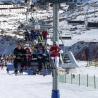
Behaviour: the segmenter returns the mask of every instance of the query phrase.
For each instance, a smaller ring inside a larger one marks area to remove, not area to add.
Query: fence
[[[65,83],[76,84],[80,86],[81,85],[88,86],[86,87],[91,87],[97,89],[98,89],[98,76],[97,78],[94,74],[94,76],[85,75],[77,74],[79,75],[69,74],[59,74],[59,82]]]

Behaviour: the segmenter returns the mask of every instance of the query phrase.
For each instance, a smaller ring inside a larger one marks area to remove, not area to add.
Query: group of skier
[[[29,43],[27,47],[26,44],[21,43],[17,43],[17,45],[13,52],[14,56],[13,58],[14,58],[13,62],[14,68],[14,72],[17,76],[18,72],[21,73],[23,73],[24,70],[32,69],[32,72],[34,67],[36,68],[36,71],[33,72],[35,72],[34,74],[38,73],[39,75],[44,67],[44,69],[51,69],[52,67],[50,63],[50,58],[54,61],[56,66],[59,67],[59,63],[60,51],[61,50],[59,46],[58,46],[56,42],[53,42],[53,44],[48,50],[47,43],[47,39],[48,33],[47,31],[43,31],[41,32],[37,30],[36,29],[36,33],[35,30],[31,30],[31,33],[28,33],[26,30],[25,35],[25,42],[32,42],[32,45],[29,45]],[[42,38],[43,38],[43,40],[39,40]],[[7,71],[9,71],[8,68]]]
[[[23,70],[29,68],[33,68],[35,65],[37,69],[38,67],[37,72],[39,73],[42,69],[42,68],[46,66],[46,62],[49,61],[49,55],[47,51],[43,45],[41,44],[43,43],[39,43],[34,46],[32,47],[34,48],[28,47],[26,47],[26,48],[21,45],[22,44],[17,44],[17,46],[14,50],[14,70],[16,75],[18,73],[18,69],[20,73],[23,73]]]
[[[47,43],[47,39],[48,35],[49,35],[47,31],[33,30],[29,31],[27,29],[24,33],[25,37],[25,40],[28,41],[32,41],[37,43],[38,42],[43,42],[41,43],[45,42],[45,45]]]

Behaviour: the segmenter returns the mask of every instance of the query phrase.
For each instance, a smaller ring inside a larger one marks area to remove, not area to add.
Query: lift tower
[[[58,42],[59,44],[59,4],[62,3],[66,2],[67,4],[75,1],[75,2],[78,0],[39,0],[38,2],[42,3],[43,4],[48,3],[52,3],[53,5],[53,40],[54,42]],[[53,85],[52,94],[52,98],[60,98],[60,96],[58,88],[58,67],[57,69],[56,65],[54,65],[56,63],[53,63],[53,66],[54,66],[53,69]],[[28,0],[29,2],[29,6],[31,4],[30,1],[32,0]]]
[[[76,2],[78,0],[39,0],[39,2],[43,4],[48,3],[52,3],[53,5],[53,41],[59,43],[59,4],[62,3],[66,2],[67,4],[70,3],[74,2],[75,1]],[[56,65],[54,65],[56,63],[53,63],[53,66],[54,66],[53,69],[53,85],[52,94],[52,98],[60,98],[60,96],[58,86],[58,67],[57,69]]]

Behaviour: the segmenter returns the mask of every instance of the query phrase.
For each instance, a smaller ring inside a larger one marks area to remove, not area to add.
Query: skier
[[[23,73],[23,70],[25,66],[26,62],[26,50],[24,49],[24,45],[22,43],[21,48],[21,60],[20,69],[20,73]]]
[[[52,47],[51,45],[50,51],[50,55],[55,64],[57,68],[59,67],[59,63],[60,51],[61,50],[59,46],[58,46],[56,42],[54,42]]]
[[[45,46],[47,43],[48,32],[47,31],[43,31],[42,34],[43,38],[45,42]]]
[[[16,48],[14,50],[14,72],[16,76],[18,73],[19,64],[20,66],[22,63],[22,48],[20,44],[17,44]]]
[[[42,68],[44,64],[45,60],[43,55],[45,54],[45,50],[43,45],[41,44],[43,43],[39,43],[37,47],[37,54],[38,66],[38,72],[41,72]]]
[[[28,46],[25,50],[26,50],[26,68],[30,67],[31,66],[32,54]]]

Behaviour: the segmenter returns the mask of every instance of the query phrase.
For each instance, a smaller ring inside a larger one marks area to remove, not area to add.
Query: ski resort
[[[26,98],[98,98],[98,33],[98,0],[0,0],[0,98],[21,98],[19,97]]]

